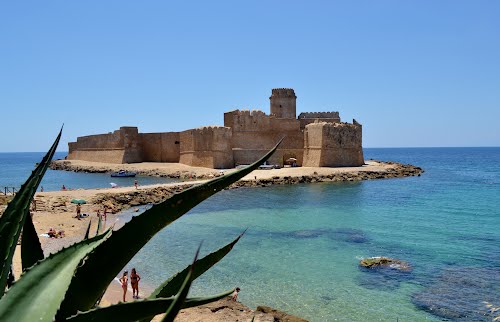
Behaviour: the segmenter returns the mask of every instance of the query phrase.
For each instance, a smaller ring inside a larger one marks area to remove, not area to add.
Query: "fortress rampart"
[[[304,137],[304,155],[303,166],[310,167],[333,167],[360,166],[364,164],[364,160],[362,150],[362,126],[353,120],[353,124],[343,123],[334,123],[320,122],[308,124],[305,128]]]
[[[300,128],[303,130],[307,124],[314,123],[315,121],[319,121],[333,123],[339,123],[340,119],[339,112],[302,112],[298,117],[298,118],[300,122]]]
[[[69,159],[115,163],[154,162],[179,162],[187,165],[212,168],[231,168],[236,165],[252,163],[274,146],[282,137],[286,138],[268,162],[283,165],[290,162],[300,166],[358,166],[364,164],[362,145],[362,126],[354,120],[352,124],[341,122],[339,112],[305,112],[296,117],[296,97],[293,89],[272,89],[269,115],[259,110],[236,110],[224,113],[224,126],[208,126],[179,132],[139,133],[137,127],[122,127],[112,133],[79,137],[76,142],[69,143]]]
[[[234,165],[231,148],[231,129],[226,127],[203,127],[180,132],[180,139],[181,143],[180,150],[180,163],[187,164],[192,166],[212,168],[232,168]]]

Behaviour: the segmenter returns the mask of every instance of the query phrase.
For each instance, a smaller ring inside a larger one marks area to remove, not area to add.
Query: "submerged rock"
[[[274,319],[274,321],[279,322],[309,322],[306,320],[301,318],[287,313],[282,311],[277,310],[267,306],[258,306],[256,310],[258,312],[260,312],[272,315]]]
[[[332,233],[332,238],[338,240],[350,243],[365,243],[369,241],[369,239],[363,231],[358,229],[348,228],[337,228],[339,229],[335,229]]]
[[[500,320],[500,273],[500,268],[464,267],[454,267],[443,270],[439,277],[429,283],[427,287],[412,296],[412,302],[419,308],[437,316],[455,321],[493,321]]]
[[[386,257],[371,257],[369,258],[365,258],[360,261],[359,265],[366,268],[386,268],[399,271],[405,272],[409,272],[413,269],[408,262],[397,259]]]
[[[305,230],[301,230],[290,232],[290,236],[294,238],[301,239],[316,238],[329,232],[327,229],[303,229]]]

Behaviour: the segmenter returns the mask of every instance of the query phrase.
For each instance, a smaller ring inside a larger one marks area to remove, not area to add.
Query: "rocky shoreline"
[[[372,161],[379,166],[374,170],[361,167],[355,171],[342,171],[342,167],[331,171],[324,168],[292,168],[288,173],[297,169],[296,175],[273,175],[280,174],[279,170],[255,170],[252,174],[233,184],[227,189],[232,189],[244,187],[266,187],[274,185],[282,185],[327,182],[353,182],[365,180],[419,176],[425,171],[417,166],[392,162]],[[173,194],[181,191],[201,182],[186,181],[174,183],[150,186],[143,186],[138,189],[95,189],[88,200],[93,206],[106,206],[111,212],[115,213],[131,207],[158,203],[168,198]],[[191,178],[211,178],[222,175],[222,172],[216,172],[212,169],[204,169],[205,173],[161,171],[157,169],[148,169],[138,173],[181,178],[187,176]],[[109,168],[92,165],[88,166],[76,165],[69,161],[57,161],[52,163],[51,168],[61,170],[94,173],[110,172]],[[41,198],[40,203],[45,203],[41,206],[48,211],[57,212],[72,211],[73,205],[69,204],[69,197],[59,196],[52,198]]]
[[[277,175],[263,181],[251,183],[245,182],[250,180],[239,180],[240,186],[255,186],[273,184],[288,184],[303,183],[351,181],[414,176],[419,176],[425,171],[421,168],[413,165],[398,163],[398,162],[370,160],[366,164],[375,163],[384,167],[384,169],[371,170],[360,167],[355,171],[341,171],[345,168],[287,168],[291,170],[302,169],[316,169],[312,174],[293,176],[283,176]],[[110,164],[87,162],[81,162],[62,160],[55,160],[50,165],[50,169],[75,172],[94,173],[111,173],[121,168],[134,172],[142,176],[165,177],[184,180],[209,179],[220,176],[227,172],[235,171],[237,169],[220,170],[205,168],[199,168],[184,166],[180,169],[173,167],[166,166],[150,167],[143,167],[141,163],[137,164]],[[321,174],[326,169],[337,169],[329,174]],[[254,170],[259,171],[271,172],[277,170]]]

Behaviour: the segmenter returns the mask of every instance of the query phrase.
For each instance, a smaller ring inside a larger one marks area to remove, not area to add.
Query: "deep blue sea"
[[[237,286],[241,287],[240,300],[248,306],[267,305],[316,321],[492,321],[499,313],[490,313],[488,305],[500,306],[500,148],[402,148],[398,149],[365,149],[365,158],[410,163],[424,168],[426,172],[420,177],[372,180],[353,183],[326,183],[239,189],[223,191],[203,203],[158,234],[128,265],[136,267],[145,285],[153,287],[190,263],[199,244],[203,240],[202,253],[211,252],[226,244],[248,227],[247,232],[230,254],[193,284],[192,295],[214,294]],[[388,256],[408,261],[414,269],[409,273],[380,270],[363,270],[358,267],[359,259],[373,256]],[[45,186],[57,189],[62,182],[57,176],[65,176],[63,181],[75,187],[92,187],[86,174],[49,172]],[[0,186],[7,176],[11,182],[18,182],[22,171],[17,163],[12,164],[0,153]]]

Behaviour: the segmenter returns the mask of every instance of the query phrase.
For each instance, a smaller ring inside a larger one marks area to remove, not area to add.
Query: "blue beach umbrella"
[[[71,203],[76,204],[86,204],[87,202],[85,200],[81,199],[75,199],[71,200]]]

